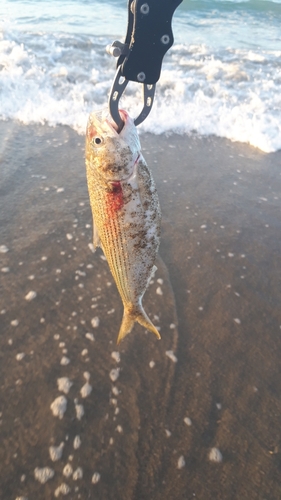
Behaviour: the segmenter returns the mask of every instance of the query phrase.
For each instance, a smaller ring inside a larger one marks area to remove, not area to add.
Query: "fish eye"
[[[93,141],[95,146],[100,146],[103,142],[103,138],[99,137],[95,137]]]

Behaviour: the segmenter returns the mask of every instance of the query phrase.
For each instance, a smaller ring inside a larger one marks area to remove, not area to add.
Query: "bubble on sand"
[[[82,356],[86,356],[88,353],[88,348],[87,350],[86,348],[82,350],[81,353]]]
[[[73,442],[73,446],[75,450],[80,448],[81,444],[81,439],[79,435],[78,435],[76,436],[75,437]]]
[[[178,360],[173,351],[172,350],[168,350],[167,352],[166,350],[166,356],[170,358],[175,364]]]
[[[190,418],[189,417],[185,417],[184,419],[184,423],[188,426],[191,426],[192,424],[192,422]]]
[[[61,188],[57,188],[56,192],[59,193],[64,192],[65,188],[64,190],[64,187],[59,187]]]
[[[65,356],[64,355],[61,359],[60,364],[64,366],[68,365],[70,362],[69,358],[68,358]]]
[[[95,253],[95,249],[93,244],[91,243],[89,243],[88,245],[89,249],[93,252],[91,253]]]
[[[171,432],[167,429],[165,429],[166,436],[169,437],[171,436]]]
[[[75,481],[79,479],[82,479],[83,477],[83,471],[81,467],[79,467],[74,471],[73,476],[73,480]]]
[[[60,392],[64,392],[65,394],[69,394],[68,393],[70,389],[73,384],[69,379],[68,377],[62,377],[58,379],[57,380],[58,389]]]
[[[180,469],[184,468],[185,466],[185,461],[184,456],[180,456],[177,463],[177,468]]]
[[[72,468],[71,464],[67,463],[69,464],[66,464],[63,470],[63,475],[68,478],[69,477],[71,476],[73,472],[73,468]]]
[[[78,420],[82,420],[81,419],[84,415],[84,408],[82,404],[76,404],[75,402],[76,417]]]
[[[50,446],[49,448],[49,452],[51,460],[55,462],[56,461],[61,459],[63,451],[64,446],[64,442],[61,442],[59,446]]]
[[[16,320],[12,320],[10,324],[13,326],[15,326],[15,327],[19,325],[19,320],[15,319]]]
[[[85,334],[85,337],[91,341],[94,341],[95,339],[93,334],[88,332],[88,333]]]
[[[117,432],[122,433],[123,431],[123,429],[121,425],[118,425],[116,428]]]
[[[36,299],[37,293],[34,291],[29,291],[25,297],[25,300],[30,301],[34,299],[35,297]]]
[[[154,368],[155,364],[155,363],[153,360],[149,362],[149,366],[150,368]]]
[[[54,476],[54,472],[50,467],[38,468],[39,467],[35,468],[34,473],[35,479],[41,483],[42,484],[44,484],[50,479]]]
[[[7,246],[5,245],[0,245],[0,253],[7,253],[9,250]]]
[[[1,270],[1,272],[6,273],[7,273],[11,270],[10,269],[9,267],[2,267]]]
[[[173,323],[170,324],[170,329],[175,329],[176,327],[177,326]]]
[[[116,368],[111,370],[109,375],[111,380],[113,381],[111,382],[115,382],[118,379],[120,371],[120,368]]]
[[[96,484],[100,481],[100,477],[101,477],[99,473],[97,472],[95,472],[92,477],[92,484]]]
[[[163,292],[160,286],[158,288],[157,286],[156,293],[156,294],[161,295],[163,295]]]
[[[221,462],[223,458],[221,453],[219,449],[215,447],[213,447],[210,451],[208,457],[209,455],[209,460],[216,463],[220,463]]]
[[[57,488],[56,489],[54,493],[55,497],[58,497],[60,494],[65,495],[66,495],[71,491],[69,486],[65,483],[63,483]]]
[[[98,317],[95,317],[91,319],[91,324],[93,328],[97,328],[99,325],[100,321]]]
[[[23,353],[18,353],[16,356],[16,360],[19,361],[20,361],[25,357],[25,353],[21,352]]]
[[[64,397],[66,396],[59,396],[54,400],[50,406],[51,409],[54,416],[56,416],[60,419],[62,419],[66,410],[67,406],[67,399]]]
[[[111,357],[118,363],[120,362],[120,353],[116,351],[114,351],[111,353]]]
[[[238,318],[234,318],[234,321],[235,323],[240,325],[241,324],[241,320]]]
[[[116,396],[120,395],[119,394],[119,391],[117,387],[115,386],[113,386],[112,389],[112,393]]]
[[[85,398],[89,396],[92,391],[92,387],[87,381],[82,387],[80,391],[82,398]]]
[[[69,233],[68,234],[67,232],[66,237],[69,241],[73,239],[73,235]]]

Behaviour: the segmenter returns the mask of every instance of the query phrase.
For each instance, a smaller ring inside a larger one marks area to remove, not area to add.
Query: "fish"
[[[131,332],[135,322],[140,324],[152,332],[160,339],[160,334],[145,312],[142,303],[143,296],[156,269],[155,263],[160,241],[161,211],[156,186],[149,168],[141,152],[141,146],[137,130],[133,120],[125,110],[118,110],[124,124],[122,131],[118,133],[116,124],[112,119],[107,109],[90,113],[86,131],[86,149],[85,153],[87,181],[91,208],[93,217],[93,241],[94,251],[99,246],[103,251],[116,284],[124,306],[123,316],[117,340],[117,345]]]

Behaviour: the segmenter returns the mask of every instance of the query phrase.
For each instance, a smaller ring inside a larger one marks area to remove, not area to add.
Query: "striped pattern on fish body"
[[[154,268],[154,264],[160,241],[160,210],[158,197],[154,181],[150,171],[140,151],[140,144],[135,126],[126,112],[121,113],[126,124],[119,135],[109,119],[104,117],[103,113],[92,113],[89,119],[86,138],[86,159],[87,177],[91,206],[94,222],[94,246],[101,246],[104,252],[124,305],[124,314],[117,342],[130,332],[135,321],[152,331],[160,338],[159,333],[147,316],[142,306],[142,298],[147,286]]]

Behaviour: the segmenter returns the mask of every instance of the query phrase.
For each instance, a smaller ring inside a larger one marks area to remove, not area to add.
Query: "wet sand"
[[[281,242],[281,152],[266,155],[246,145],[215,138],[141,135],[144,156],[154,172],[163,213],[161,246],[157,272],[144,298],[145,310],[160,329],[162,340],[158,341],[138,325],[118,348],[116,340],[122,316],[122,303],[101,251],[91,253],[92,224],[84,166],[84,139],[67,127],[27,126],[0,122],[0,313],[0,441],[0,499],[7,500],[21,498],[50,500],[64,495],[58,489],[62,483],[69,499],[128,500],[214,500],[276,500],[281,498],[280,472],[281,464],[281,385],[280,370],[281,348],[280,268]],[[51,404],[63,395],[67,404],[62,419],[52,413]],[[35,477],[35,469],[49,467],[55,474],[43,484]],[[67,394],[59,390],[57,380],[65,376],[73,383]],[[53,462],[49,448],[63,443],[61,458]],[[219,461],[210,460],[209,454],[214,447],[221,452],[212,453]],[[79,405],[83,405],[84,415],[79,418]]]

